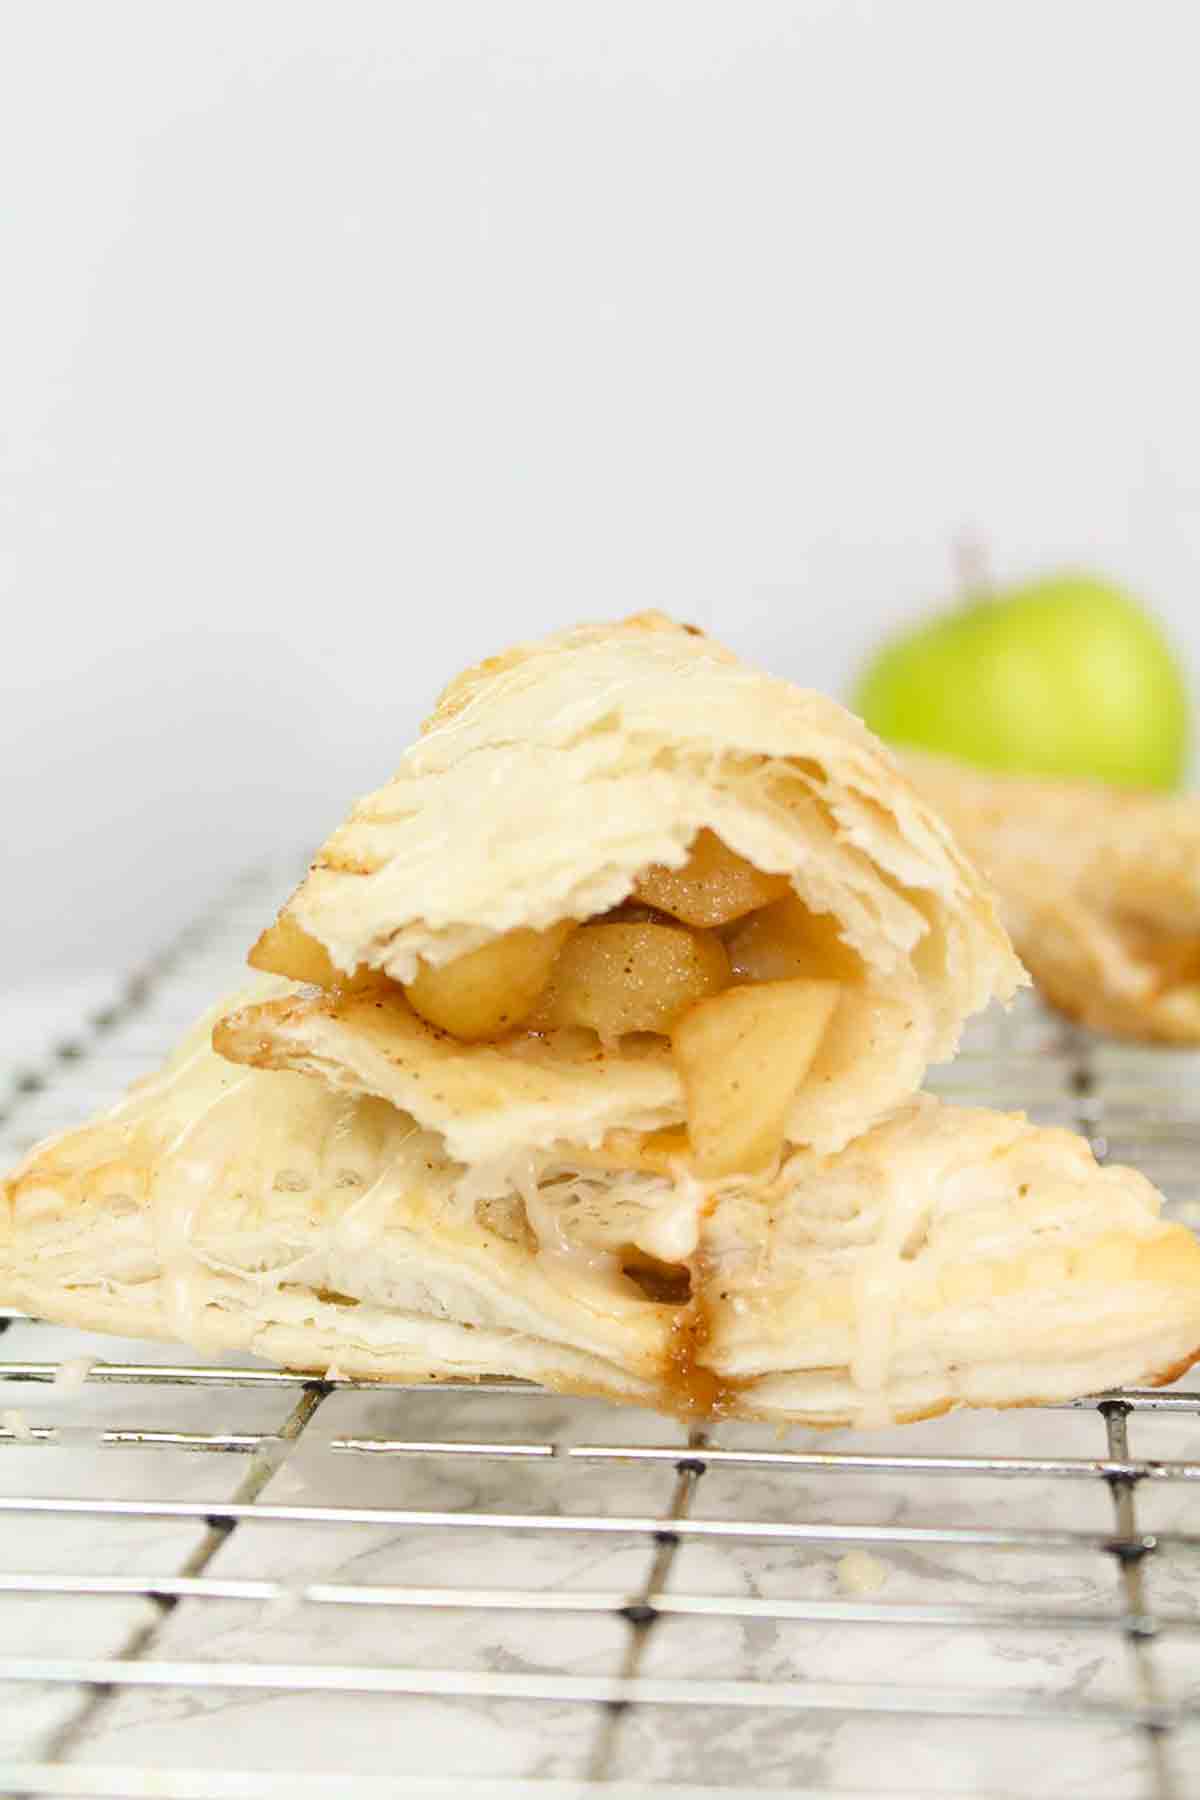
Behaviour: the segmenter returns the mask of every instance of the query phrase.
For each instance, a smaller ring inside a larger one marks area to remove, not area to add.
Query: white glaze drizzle
[[[860,1251],[853,1270],[854,1342],[849,1373],[852,1381],[864,1396],[858,1420],[863,1424],[887,1423],[891,1415],[885,1399],[898,1312],[908,1272],[902,1256],[906,1245],[934,1209],[940,1170],[920,1171],[902,1162],[898,1170],[888,1172],[880,1232],[874,1244]]]
[[[245,1083],[254,1079],[254,1071],[244,1070],[239,1073],[179,1131],[163,1150],[152,1186],[152,1223],[160,1271],[160,1305],[168,1332],[183,1341],[195,1344],[203,1342],[204,1266],[192,1248],[196,1217],[206,1197],[220,1184],[224,1159],[204,1149],[200,1141],[204,1128],[211,1125],[214,1113],[238,1096]],[[193,1058],[178,1073],[185,1073]]]
[[[540,1269],[552,1283],[568,1287],[571,1299],[609,1313],[646,1305],[645,1299],[622,1272],[619,1257],[612,1251],[571,1238],[565,1230],[562,1210],[552,1204],[539,1186],[535,1162],[531,1156],[526,1168],[516,1167],[513,1174],[531,1228],[538,1243],[537,1260]]]
[[[403,1194],[405,1170],[401,1161],[386,1163],[373,1182],[332,1220],[328,1236],[329,1257],[371,1253],[378,1244],[388,1217]],[[395,1149],[399,1149],[418,1133],[415,1125]]]

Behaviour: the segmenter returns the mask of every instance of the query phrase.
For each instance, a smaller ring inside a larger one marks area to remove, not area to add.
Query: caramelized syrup
[[[686,1307],[681,1308],[671,1326],[668,1352],[661,1379],[662,1402],[664,1409],[682,1417],[720,1418],[732,1409],[739,1385],[724,1380],[700,1361],[709,1341],[711,1321],[707,1303],[702,1294],[696,1294]]]

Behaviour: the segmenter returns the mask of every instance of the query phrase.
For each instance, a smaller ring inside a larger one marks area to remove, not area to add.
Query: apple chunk
[[[306,933],[292,916],[284,911],[257,939],[247,958],[249,966],[326,990],[348,985],[352,979],[334,966],[324,946]]]
[[[422,965],[413,981],[404,988],[412,1008],[429,1023],[467,1042],[496,1038],[524,1024],[542,994],[561,949],[575,925],[566,920],[541,932],[521,927],[500,935],[487,943],[438,967]]]
[[[731,979],[728,957],[718,938],[668,924],[644,922],[607,922],[582,926],[559,956],[543,1000],[528,1022],[537,1030],[578,1025],[595,1030],[606,1043],[633,1032],[668,1032],[688,1007],[724,989]]]
[[[864,970],[862,959],[840,936],[838,922],[832,914],[812,912],[794,893],[755,913],[738,924],[734,932],[725,939],[735,977],[756,982],[812,977],[848,982],[862,981]]]
[[[633,897],[696,928],[722,926],[788,893],[790,884],[786,876],[764,873],[728,848],[712,831],[702,830],[695,838],[687,861],[678,870],[655,864],[645,870],[634,886]]]
[[[838,982],[795,978],[735,988],[694,1006],[675,1028],[671,1041],[685,1091],[694,1167],[699,1174],[712,1177],[763,1168],[780,1149],[791,1105],[814,1059],[840,994]]]

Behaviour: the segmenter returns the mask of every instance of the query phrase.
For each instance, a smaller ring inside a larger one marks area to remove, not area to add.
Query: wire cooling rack
[[[1192,1489],[1200,1479],[1200,1391],[1126,1391],[1061,1408],[965,1416],[873,1435],[792,1436],[742,1424],[689,1433],[671,1421],[504,1381],[386,1389],[91,1337],[9,1315],[0,1322],[0,1789],[8,1795],[323,1796],[686,1794],[1141,1796],[1172,1800],[1200,1791],[1200,1535]],[[1137,1163],[1163,1187],[1175,1217],[1200,1219],[1198,1058],[1098,1044],[1029,1004],[983,1022],[936,1085],[950,1099],[1010,1107],[1087,1132],[1099,1154]],[[264,868],[134,981],[92,994],[86,1011],[42,1050],[4,1066],[3,1159],[115,1098],[225,986],[291,872]]]

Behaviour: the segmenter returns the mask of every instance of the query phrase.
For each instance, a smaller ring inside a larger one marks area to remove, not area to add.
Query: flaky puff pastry
[[[37,1148],[5,1184],[0,1229],[0,1294],[4,1303],[85,1328],[186,1342],[204,1350],[243,1349],[294,1368],[413,1380],[507,1374],[624,1399],[650,1399],[667,1351],[670,1320],[633,1284],[613,1278],[607,1259],[581,1255],[565,1274],[554,1256],[538,1257],[521,1205],[505,1194],[457,1197],[464,1171],[447,1157],[441,1140],[383,1101],[348,1098],[300,1075],[249,1072],[213,1054],[210,1011],[158,1074],[136,1085],[126,1100],[95,1121]]]
[[[786,1131],[790,1141],[834,1151],[918,1090],[928,1064],[953,1055],[964,1018],[1024,980],[986,888],[937,817],[898,772],[891,754],[836,702],[751,669],[698,632],[646,614],[617,625],[586,627],[510,651],[457,678],[388,784],[362,800],[322,849],[282,916],[346,979],[374,970],[393,982],[389,994],[299,991],[237,1013],[217,1030],[222,1055],[265,1068],[308,1072],[347,1092],[381,1096],[445,1137],[453,1155],[468,1163],[563,1139],[594,1146],[613,1128],[657,1130],[685,1119],[684,1092],[667,1044],[626,1041],[605,1048],[554,1038],[462,1045],[423,1022],[399,991],[425,965],[437,969],[514,930],[536,931],[611,914],[650,867],[678,869],[705,831],[763,873],[781,877],[814,917],[830,921],[842,956],[854,960],[860,978],[846,981],[810,1078],[796,1096]]]
[[[1014,944],[1045,998],[1066,1015],[1098,1030],[1122,1037],[1179,1044],[1200,1043],[1200,800],[1078,781],[1065,782],[988,773],[950,759],[905,752],[901,762],[917,788],[942,815],[994,885]]]
[[[1082,1140],[1011,1117],[917,1100],[840,1154],[796,1153],[764,1176],[700,1183],[682,1160],[657,1175],[578,1162],[565,1145],[470,1169],[450,1158],[441,1139],[382,1101],[347,1096],[301,1075],[239,1069],[209,1049],[209,1017],[162,1070],[105,1117],[37,1148],[5,1185],[0,1210],[0,1301],[67,1324],[252,1352],[297,1369],[415,1382],[505,1374],[692,1416],[742,1416],[811,1424],[873,1425],[965,1405],[1015,1405],[1173,1377],[1200,1352],[1200,1247],[1186,1230],[1160,1221],[1158,1194],[1132,1170],[1097,1167]]]

